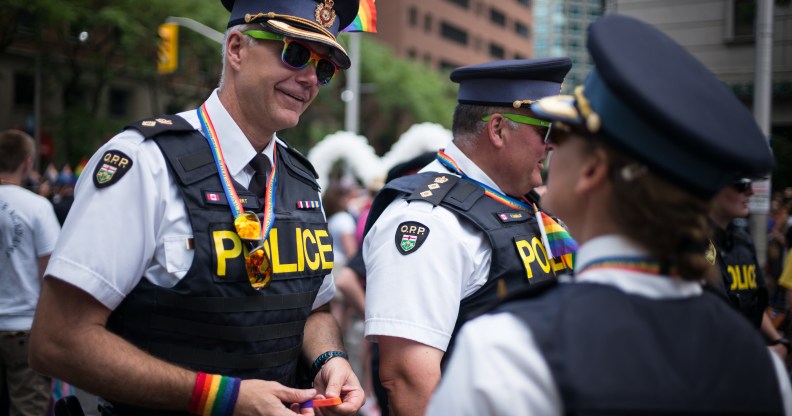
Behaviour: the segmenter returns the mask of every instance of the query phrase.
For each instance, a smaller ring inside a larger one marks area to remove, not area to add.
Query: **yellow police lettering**
[[[537,255],[535,256],[537,261],[542,269],[546,273],[550,273],[550,265],[548,259],[547,254],[543,245],[538,238],[534,237],[531,242],[533,250]],[[538,256],[538,254],[541,250],[542,256]]]
[[[235,232],[231,231],[215,231],[213,234],[213,239],[215,246],[215,250],[217,254],[217,269],[216,273],[218,277],[222,277],[226,276],[226,261],[237,257],[242,254],[242,247],[241,240]],[[231,241],[232,245],[230,249],[225,249],[225,241]]]
[[[332,269],[333,265],[333,261],[327,261],[325,254],[329,252],[332,253],[332,244],[323,243],[323,238],[329,239],[329,236],[326,230],[315,230],[316,240],[320,256],[322,261],[323,269]]]
[[[297,265],[297,271],[301,272],[305,270],[305,259],[306,255],[304,252],[303,243],[302,232],[301,228],[297,227],[295,231],[296,250],[298,254]]]
[[[531,279],[533,276],[531,268],[531,264],[535,259],[535,254],[530,245],[527,241],[523,240],[517,240],[516,245],[518,252],[523,262],[526,273],[528,279]]]
[[[297,271],[297,263],[281,263],[278,239],[278,232],[277,228],[272,228],[269,235],[270,248],[273,272],[274,273],[288,273]]]
[[[309,229],[305,229],[302,234],[303,256],[310,270],[315,270],[319,269],[320,264],[321,260],[320,260],[318,252],[314,254],[313,258],[308,258],[308,242],[310,241],[312,247],[316,247],[317,243],[316,239]]]

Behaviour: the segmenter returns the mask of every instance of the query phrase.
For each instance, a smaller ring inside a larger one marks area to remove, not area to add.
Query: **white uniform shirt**
[[[110,309],[115,309],[137,284],[142,276],[160,287],[173,287],[185,276],[192,263],[194,251],[187,248],[186,241],[193,236],[187,212],[176,183],[170,174],[163,154],[153,140],[145,140],[136,130],[127,130],[117,135],[95,153],[85,168],[75,188],[75,200],[63,229],[61,238],[51,258],[46,274],[61,279],[86,291]],[[239,184],[248,185],[255,171],[247,165],[255,154],[255,150],[223,106],[216,91],[206,101],[207,111],[216,131],[229,173]],[[132,160],[132,167],[114,184],[98,190],[93,183],[94,169],[107,150],[121,151]],[[332,278],[328,273],[313,304],[315,308],[328,302],[336,292]],[[178,114],[200,131],[200,124],[195,109]],[[271,161],[277,136],[263,152]]]
[[[547,364],[528,327],[510,312],[482,316],[465,324],[459,334],[454,353],[439,385],[430,402],[427,415],[490,415],[521,414],[541,416],[564,414],[561,397]],[[627,293],[657,299],[684,298],[702,295],[702,289],[698,283],[674,278],[663,278],[638,272],[610,269],[591,269],[575,277],[578,282],[593,282],[614,286]],[[580,269],[593,260],[601,257],[640,255],[645,254],[623,238],[606,235],[587,242],[578,251],[577,263]],[[786,369],[780,359],[769,350],[781,388],[785,413],[792,416],[792,391]]]
[[[17,185],[6,184],[0,186],[0,330],[11,331],[30,330],[34,313],[39,297],[41,284],[39,276],[38,258],[52,254],[61,229],[51,203],[45,198]]]
[[[363,247],[367,273],[365,335],[374,340],[381,335],[409,339],[446,351],[457,319],[461,300],[474,293],[487,281],[491,259],[491,248],[486,236],[473,225],[459,220],[451,211],[424,201],[409,202],[398,198],[387,207],[366,236]],[[421,247],[402,255],[397,248],[395,238],[399,224],[406,221],[417,221],[430,230]],[[493,181],[453,144],[449,142],[444,152],[456,161],[462,172],[474,179],[500,191]],[[421,172],[449,172],[439,162],[434,161]]]

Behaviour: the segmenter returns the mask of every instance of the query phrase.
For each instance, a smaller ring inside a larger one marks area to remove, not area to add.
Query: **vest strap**
[[[305,320],[286,323],[248,327],[218,325],[159,315],[151,323],[151,329],[175,332],[185,335],[200,336],[206,337],[211,334],[210,338],[241,342],[255,342],[288,337],[303,334]]]
[[[245,370],[276,367],[293,363],[299,357],[301,350],[301,344],[286,350],[261,354],[244,354],[198,350],[193,348],[161,343],[151,343],[149,347],[152,354],[170,361],[195,365],[200,368],[205,366],[241,370]]]
[[[176,309],[202,312],[215,313],[252,312],[267,310],[297,309],[312,305],[317,291],[299,293],[284,295],[266,295],[237,298],[231,302],[226,297],[195,297],[185,296],[171,292],[158,292],[156,296],[157,305]]]

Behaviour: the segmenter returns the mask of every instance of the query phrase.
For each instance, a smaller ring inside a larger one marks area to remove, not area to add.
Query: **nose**
[[[300,69],[296,71],[295,79],[302,85],[311,86],[318,86],[318,78],[316,72],[316,62],[313,58],[305,67]]]

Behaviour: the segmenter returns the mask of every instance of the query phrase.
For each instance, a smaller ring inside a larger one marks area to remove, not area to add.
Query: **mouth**
[[[296,101],[301,102],[299,103],[304,103],[308,100],[304,96],[293,93],[283,90],[279,90],[281,93],[291,98]]]

